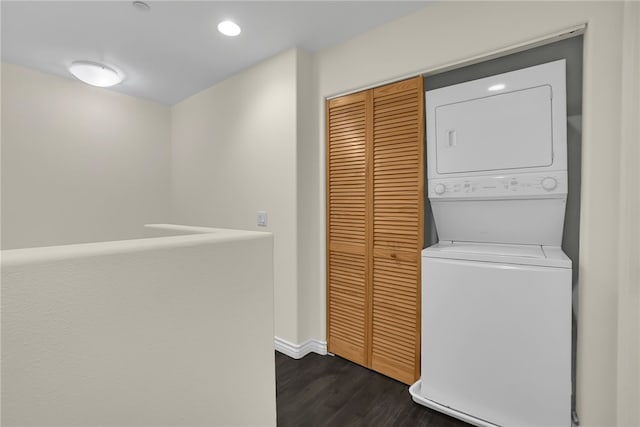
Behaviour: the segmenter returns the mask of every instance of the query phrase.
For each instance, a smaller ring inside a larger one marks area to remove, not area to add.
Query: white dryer
[[[567,192],[565,60],[550,63],[426,92],[428,193],[440,242],[422,252],[422,346],[421,379],[410,388],[414,401],[478,425],[531,426],[569,426],[571,419],[571,262],[560,248]]]

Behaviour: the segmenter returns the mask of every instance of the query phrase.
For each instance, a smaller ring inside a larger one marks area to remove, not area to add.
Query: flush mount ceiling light
[[[498,91],[503,89],[506,87],[505,84],[498,84],[491,86],[487,89],[490,91]]]
[[[241,29],[235,22],[228,20],[226,20],[219,23],[217,28],[222,34],[233,37],[239,35],[241,31]]]
[[[69,68],[70,73],[80,80],[91,85],[101,87],[109,87],[118,84],[123,80],[123,76],[115,70],[103,64],[87,61],[74,61]]]

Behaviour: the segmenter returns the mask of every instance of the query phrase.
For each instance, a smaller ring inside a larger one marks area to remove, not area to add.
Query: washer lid
[[[442,241],[422,251],[422,256],[424,257],[500,263],[563,268],[571,268],[571,261],[564,253],[560,247],[533,245],[515,245],[486,243]]]

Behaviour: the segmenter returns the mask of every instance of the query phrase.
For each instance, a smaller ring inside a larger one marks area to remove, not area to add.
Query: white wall
[[[625,2],[623,32],[624,36],[622,81],[622,125],[620,177],[621,208],[619,224],[619,274],[620,288],[618,298],[618,386],[617,391],[618,425],[640,426],[640,170],[640,82],[638,78],[640,74],[640,2]]]
[[[170,112],[168,107],[106,90],[92,87],[77,81],[49,75],[11,64],[2,63],[2,248],[12,248],[122,239],[137,233],[142,224],[153,222],[167,222],[169,213],[170,145]]]
[[[580,310],[578,348],[577,398],[578,410],[583,425],[614,425],[622,415],[617,413],[617,382],[616,378],[618,305],[618,247],[620,139],[622,44],[623,2],[441,2],[355,38],[350,41],[318,53],[315,58],[317,78],[318,124],[324,123],[323,98],[410,75],[438,69],[510,49],[584,23],[588,24],[585,40],[584,72],[583,162],[580,263]],[[313,182],[307,181],[308,190],[317,194],[320,206],[324,206],[324,134],[319,124],[318,149],[315,155],[315,166],[321,173]],[[310,290],[322,308],[320,315],[308,324],[316,324],[324,337],[324,273]],[[318,242],[321,265],[325,265],[323,240]],[[640,191],[638,182],[628,183],[628,191]],[[323,214],[317,228],[324,230]],[[627,217],[622,223],[630,226],[632,220]]]
[[[315,84],[315,69],[312,55],[299,50],[298,57],[298,129],[297,166],[298,200],[298,337],[298,344],[310,339],[322,340],[321,319],[324,315],[319,302],[323,299],[324,286],[318,287],[318,281],[326,267],[321,262],[319,242],[325,240],[325,232],[318,225],[325,206],[321,204],[315,189],[318,178],[321,174],[320,169],[325,167],[324,163],[320,164],[316,159],[318,130],[316,89]]]
[[[297,117],[296,113],[297,93],[297,50],[289,50],[172,106],[172,170],[173,222],[194,225],[269,231],[274,234],[275,330],[277,336],[295,343],[298,337],[297,238],[297,174],[296,163]],[[268,212],[268,228],[256,227],[256,213],[260,209]]]
[[[272,235],[214,229],[212,233],[160,238],[2,251],[2,426],[276,426],[275,367],[273,344],[273,290]]]

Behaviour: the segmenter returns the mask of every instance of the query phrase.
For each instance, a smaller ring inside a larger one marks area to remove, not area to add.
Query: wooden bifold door
[[[423,243],[424,178],[423,172],[424,130],[424,97],[422,77],[411,79],[328,100],[326,104],[327,284],[327,335],[328,351],[408,384],[419,378],[420,349],[420,253]]]

